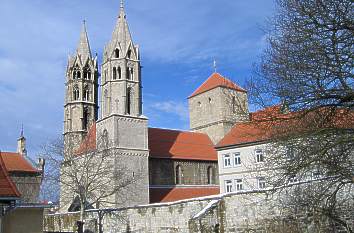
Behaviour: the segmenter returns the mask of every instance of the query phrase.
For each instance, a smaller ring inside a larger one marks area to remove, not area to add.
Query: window
[[[256,157],[256,161],[257,163],[264,162],[264,158],[263,151],[261,149],[257,149],[255,152]]]
[[[131,88],[127,88],[126,99],[126,113],[129,114],[131,113]]]
[[[88,64],[84,67],[83,72],[83,79],[89,80],[91,77],[91,72],[89,67]]]
[[[121,69],[122,68],[118,67],[118,78],[121,79],[122,78],[122,74]]]
[[[236,191],[240,191],[243,190],[243,183],[242,179],[236,179],[235,182]]]
[[[89,90],[87,86],[85,86],[83,94],[83,100],[85,101],[89,101],[90,99],[90,94]]]
[[[87,130],[88,128],[89,112],[87,108],[84,108],[83,115],[82,126],[83,130]]]
[[[116,67],[113,67],[113,80],[116,80],[117,78],[117,71]]]
[[[180,165],[177,165],[175,169],[175,180],[176,184],[181,184],[182,182],[182,170]]]
[[[78,86],[75,86],[73,92],[73,99],[75,100],[79,100],[80,94],[79,96],[79,91]]]
[[[240,154],[241,153],[238,152],[234,153],[234,165],[236,166],[241,164],[241,159]]]
[[[232,181],[230,180],[226,180],[225,183],[225,191],[228,192],[232,192]]]
[[[287,147],[286,152],[286,158],[289,160],[293,160],[295,158],[295,154],[294,149],[293,147]]]
[[[131,50],[129,48],[127,55],[127,56],[130,60],[131,56]]]
[[[212,99],[209,97],[208,99],[210,104],[212,101]]]
[[[208,181],[207,183],[209,184],[213,184],[214,182],[214,176],[213,167],[211,166],[210,165],[207,169],[207,180],[208,178],[207,182]]]
[[[134,80],[134,75],[133,68],[130,68],[130,79],[133,80]]]
[[[231,160],[230,155],[227,154],[223,156],[224,158],[223,157],[224,163],[224,167],[231,167]]]
[[[288,180],[290,184],[291,183],[295,183],[299,181],[298,177],[295,175],[291,175]]]
[[[322,177],[322,173],[321,172],[317,170],[317,171],[312,172],[312,179],[315,180],[320,179]]]
[[[258,189],[262,189],[266,188],[266,181],[264,177],[259,177],[258,180]]]
[[[117,47],[115,50],[115,58],[119,58],[119,49]]]

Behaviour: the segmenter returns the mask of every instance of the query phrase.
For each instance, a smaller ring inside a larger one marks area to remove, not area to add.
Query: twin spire
[[[112,39],[105,49],[108,54],[112,53],[118,46],[123,51],[127,51],[130,44],[133,44],[129,28],[126,19],[126,15],[124,9],[124,0],[120,0],[120,10],[118,18],[112,35]],[[81,60],[84,61],[88,58],[92,58],[87,32],[86,26],[86,22],[84,19],[80,35],[80,38],[77,49],[77,54],[81,56]]]
[[[77,49],[77,54],[81,55],[82,60],[85,61],[87,58],[91,58],[91,51],[88,38],[86,27],[86,22],[84,19],[80,35],[80,38],[79,43]]]

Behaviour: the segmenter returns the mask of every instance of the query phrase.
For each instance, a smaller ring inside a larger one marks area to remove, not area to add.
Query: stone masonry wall
[[[304,212],[295,216],[293,215],[289,216],[285,214],[283,209],[281,210],[275,207],[274,203],[274,199],[268,199],[266,193],[254,191],[252,192],[234,193],[198,198],[170,203],[155,204],[118,209],[110,209],[92,210],[87,212],[87,219],[85,225],[86,232],[95,233],[118,233],[135,232],[158,233],[172,233],[176,232],[187,233],[208,233],[217,232],[221,233],[232,232],[260,232],[264,233],[287,232],[302,232],[327,233],[331,232],[335,233],[345,232],[328,219],[317,215],[313,213]],[[79,218],[78,213],[61,214],[47,215],[44,221],[44,233],[65,232],[75,232],[75,223]],[[350,227],[354,228],[354,218],[352,210],[343,208],[341,211]]]

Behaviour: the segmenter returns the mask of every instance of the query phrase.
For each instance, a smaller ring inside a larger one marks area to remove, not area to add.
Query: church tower
[[[200,132],[208,135],[215,145],[226,135],[237,122],[245,122],[249,120],[249,116],[247,91],[228,79],[224,77],[215,71],[211,76],[188,97],[190,118],[190,129],[195,132]]]
[[[126,194],[120,193],[116,195],[115,199],[116,207],[149,203],[148,162],[148,119],[142,115],[141,71],[139,50],[138,46],[134,44],[130,33],[124,9],[123,3],[121,0],[120,11],[111,39],[104,48],[103,61],[101,71],[102,75],[101,82],[100,118],[97,123],[97,129],[96,138],[99,151],[101,145],[108,146],[109,150],[114,151],[115,162],[117,169],[125,168],[126,179],[136,179],[135,183],[126,188]],[[109,143],[99,143],[103,139]],[[121,197],[130,198],[122,201]]]
[[[86,135],[89,128],[97,119],[98,105],[98,79],[97,56],[93,58],[92,56],[86,29],[85,20],[83,24],[77,49],[75,55],[69,56],[66,74],[65,92],[64,115],[64,135],[65,145],[69,145],[73,148],[65,148],[68,149],[74,149],[79,145]]]

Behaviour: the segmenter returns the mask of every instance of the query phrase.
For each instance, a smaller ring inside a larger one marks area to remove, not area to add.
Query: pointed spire
[[[126,19],[126,15],[124,9],[124,1],[122,0],[120,2],[120,10],[118,18],[112,35],[112,38],[108,47],[107,48],[108,56],[110,56],[116,48],[120,48],[123,52],[124,53],[126,53],[128,49],[128,46],[133,43],[129,28],[128,23]]]
[[[21,128],[20,138],[23,138],[24,136],[24,132],[23,125],[22,123]]]
[[[86,22],[84,19],[80,35],[80,38],[79,43],[77,49],[77,54],[81,55],[82,58],[86,58],[87,57],[91,58],[91,52],[89,44],[89,42],[87,34],[86,26]]]

